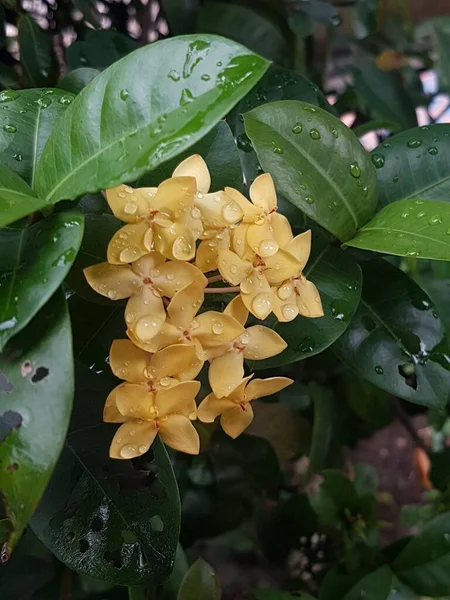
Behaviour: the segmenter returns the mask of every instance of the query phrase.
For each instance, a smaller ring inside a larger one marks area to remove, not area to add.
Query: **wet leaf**
[[[386,206],[351,239],[345,245],[367,250],[400,256],[405,256],[429,259],[450,261],[450,204],[445,202],[428,200],[402,200]]]
[[[96,69],[88,67],[76,69],[62,78],[58,85],[58,87],[77,95],[86,85],[87,85],[100,74],[100,71]]]
[[[76,41],[70,45],[67,51],[67,59],[69,71],[73,71],[82,68],[92,68],[101,70],[105,69],[137,48],[135,40],[116,31],[110,30],[88,30],[85,39]]]
[[[141,48],[108,69],[86,87],[75,99],[55,128],[47,143],[37,169],[36,188],[41,196],[50,202],[75,198],[81,194],[111,187],[125,181],[131,181],[191,146],[208,132],[258,80],[267,68],[267,62],[234,42],[213,36],[197,36],[169,39]],[[61,139],[73,140],[65,152],[61,152]],[[145,64],[146,78],[141,75]]]
[[[379,205],[384,206],[403,199],[414,198],[439,200],[448,202],[450,197],[450,179],[449,175],[450,163],[450,124],[434,124],[402,132],[392,137],[372,151],[372,160],[377,169],[377,175],[379,183]]]
[[[8,346],[0,355],[0,369],[10,384],[9,388],[0,387],[0,485],[4,510],[13,527],[8,539],[2,550],[3,557],[7,558],[35,510],[49,480],[63,444],[69,421],[73,394],[73,365],[70,322],[66,305],[62,292],[57,292],[27,326]]]
[[[69,270],[78,250],[83,234],[83,216],[78,212],[64,212],[49,217],[28,228],[17,229],[7,228],[0,229],[0,350],[4,347],[8,340],[22,330],[61,284]]]
[[[69,432],[64,449],[42,500],[32,522],[33,530],[51,551],[72,569],[84,574],[119,585],[158,585],[164,582],[170,574],[174,559],[178,540],[180,515],[178,489],[169,458],[162,443],[157,438],[146,455],[129,461],[108,459],[108,451],[116,426],[101,423],[103,406],[110,387],[97,375],[85,368],[77,370],[75,401]]]
[[[246,132],[252,142],[264,171],[270,173],[274,179],[277,189],[287,200],[299,208],[308,216],[342,241],[350,240],[359,228],[367,222],[373,214],[377,199],[376,171],[367,154],[354,134],[336,118],[323,110],[302,102],[281,101],[261,106],[244,115]]]
[[[210,565],[200,557],[190,568],[183,580],[180,587],[178,595],[178,600],[220,600],[221,596],[221,590],[220,583],[214,570]]]
[[[351,369],[363,378],[392,394],[409,401],[431,407],[445,406],[449,397],[450,381],[450,359],[447,339],[443,324],[435,310],[429,297],[412,279],[386,261],[380,259],[362,263],[364,285],[360,307],[343,336],[334,344],[333,349],[339,358]]]
[[[0,164],[0,228],[10,224],[26,216],[47,206],[47,202],[36,196],[33,191],[25,181],[18,176],[15,172]],[[4,234],[0,230],[0,237]]]
[[[54,56],[52,45],[52,38],[48,31],[46,31],[39,27],[32,17],[26,14],[22,14],[18,21],[18,40],[20,48],[20,59],[24,77],[30,87],[48,86],[55,80],[56,74],[56,60]]]

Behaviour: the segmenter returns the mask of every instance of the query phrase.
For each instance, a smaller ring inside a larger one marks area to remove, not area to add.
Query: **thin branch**
[[[214,293],[218,294],[221,293],[230,293],[239,292],[240,290],[239,286],[235,286],[237,287],[226,287],[206,288],[203,293],[215,294]]]
[[[208,283],[213,283],[221,281],[223,281],[223,277],[220,275],[216,275],[208,278]]]

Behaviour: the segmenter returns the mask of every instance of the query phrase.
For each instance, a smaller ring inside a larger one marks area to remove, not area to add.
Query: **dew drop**
[[[128,99],[129,95],[129,93],[127,89],[122,89],[119,94],[121,100],[126,101]]]
[[[258,253],[262,258],[266,258],[271,257],[275,255],[279,248],[278,243],[274,240],[270,239],[266,239],[261,241],[258,247]]]
[[[283,284],[278,288],[277,293],[278,297],[282,300],[286,300],[292,293],[294,288],[293,289],[293,284],[289,282]]]
[[[285,304],[284,306],[283,304],[281,311],[284,318],[288,321],[290,321],[296,318],[298,314],[298,309],[296,305],[292,304]]]
[[[242,211],[236,203],[230,203],[223,206],[222,211],[222,215],[225,221],[230,224],[234,224],[242,219]]]
[[[129,459],[134,458],[137,454],[137,448],[132,445],[128,444],[123,446],[120,450],[120,456],[125,459]]]
[[[319,131],[315,128],[312,128],[309,133],[310,136],[312,140],[317,140],[321,139],[321,135]]]
[[[306,203],[311,204],[315,203],[314,202],[314,200],[311,196],[307,196],[305,199]]]
[[[350,165],[350,172],[351,176],[358,179],[359,178],[361,174],[361,170],[358,163],[356,161]]]
[[[378,375],[382,375],[384,372],[384,370],[382,366],[377,366],[379,365],[375,366],[375,371]]]
[[[399,180],[399,176],[394,176],[393,179],[393,183],[397,183]]]
[[[266,318],[271,311],[273,307],[273,301],[272,294],[268,293],[260,293],[253,298],[252,307],[253,311],[256,317],[262,319]]]
[[[214,322],[212,326],[212,330],[214,334],[219,335],[223,333],[224,329],[224,328],[222,324],[218,322]]]
[[[192,245],[184,236],[180,236],[173,242],[172,252],[175,258],[181,260],[188,260],[192,258],[194,249]]]
[[[5,103],[14,100],[19,97],[19,93],[12,90],[4,90],[0,92],[0,103]]]
[[[438,149],[436,147],[432,146],[433,147],[429,147],[428,150],[427,150],[430,155],[434,155],[433,156],[438,154]]]
[[[421,219],[422,218],[425,216],[426,216],[426,212],[422,211],[421,210],[418,214],[417,212],[417,219]]]
[[[148,446],[144,445],[140,445],[142,446],[139,446],[139,453],[143,454],[148,451]]]
[[[108,297],[113,300],[117,298],[117,291],[113,289],[110,289],[108,292]]]
[[[18,153],[14,155],[14,159],[19,162],[23,161],[22,160],[22,155],[19,153]]]
[[[8,133],[15,133],[17,130],[16,126],[15,126],[11,124],[7,124],[3,126],[3,130]]]
[[[276,154],[280,155],[284,153],[283,149],[275,144],[274,142],[273,144],[273,152]]]
[[[124,207],[124,212],[131,215],[135,213],[136,213],[137,209],[138,208],[136,203],[134,202],[128,202]]]
[[[67,105],[71,104],[72,100],[72,98],[67,96],[63,96],[59,99],[59,103],[62,105]]]
[[[171,70],[168,74],[168,78],[175,82],[177,82],[180,80],[180,76],[179,72],[175,70]]]
[[[383,167],[385,163],[385,159],[384,155],[375,153],[377,154],[375,154],[372,155],[372,161],[375,167],[378,169]]]
[[[332,131],[332,135],[336,138],[338,138],[338,132],[336,128],[333,128]]]
[[[171,378],[166,376],[166,377],[161,378],[160,383],[161,386],[166,387],[170,386],[171,382]]]
[[[440,215],[434,215],[429,219],[429,223],[430,225],[434,225],[441,224],[442,222],[442,216]]]
[[[411,148],[417,148],[421,146],[423,141],[414,139],[407,142],[407,146]]]
[[[133,248],[126,248],[120,252],[119,258],[121,262],[128,263],[132,262],[138,258],[139,254],[137,250]]]
[[[298,122],[293,126],[292,131],[295,134],[299,134],[302,132],[303,128],[302,124],[299,122]]]

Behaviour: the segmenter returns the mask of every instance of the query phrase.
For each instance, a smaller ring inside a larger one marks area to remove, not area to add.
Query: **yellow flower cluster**
[[[302,274],[310,253],[311,235],[309,231],[294,238],[288,220],[278,213],[275,189],[270,174],[260,175],[250,187],[251,202],[233,188],[210,193],[211,178],[206,163],[198,154],[181,162],[171,177],[156,188],[133,188],[121,185],[106,192],[106,198],[115,216],[126,223],[110,240],[106,262],[86,268],[84,272],[89,285],[99,293],[114,300],[129,298],[124,312],[128,339],[114,340],[110,353],[110,365],[114,374],[124,381],[109,394],[104,408],[104,421],[121,424],[111,444],[110,457],[128,460],[146,453],[157,434],[170,447],[191,454],[199,453],[199,436],[191,421],[213,422],[220,414],[222,429],[233,438],[241,434],[253,419],[251,400],[275,393],[293,382],[287,378],[252,379],[252,375],[244,377],[244,359],[259,360],[271,357],[283,351],[287,345],[277,333],[262,325],[245,326],[250,313],[262,320],[273,311],[280,321],[290,321],[298,315],[318,317],[323,315],[319,292]],[[210,311],[200,312],[206,293],[237,293],[223,312]],[[210,363],[208,376],[212,392],[197,406],[195,400],[201,385],[195,379],[206,361]],[[225,287],[214,287],[222,279],[232,285]],[[219,271],[208,278],[204,274]]]

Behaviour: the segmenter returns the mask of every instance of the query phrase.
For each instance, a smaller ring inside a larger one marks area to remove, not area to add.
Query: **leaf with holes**
[[[40,28],[32,17],[26,14],[22,14],[18,21],[18,40],[20,48],[20,58],[23,74],[27,83],[30,87],[48,86],[57,79],[57,66],[55,57],[52,46],[52,38],[49,32]]]
[[[220,600],[221,596],[221,589],[220,582],[213,568],[200,557],[190,568],[183,580],[178,593],[177,600]]]
[[[46,145],[37,169],[36,188],[40,196],[53,203],[63,199],[74,199],[81,194],[115,186],[121,182],[135,180],[146,171],[151,170],[190,147],[212,129],[217,123],[249,90],[267,69],[267,62],[238,44],[215,36],[199,35],[164,40],[141,48],[110,67],[82,90],[55,127]],[[61,146],[61,140],[70,140],[69,144]]]
[[[249,138],[245,132],[243,114],[266,103],[281,100],[299,100],[322,108],[334,115],[334,110],[317,86],[298,73],[272,65],[258,83],[240,102],[232,113],[229,119],[236,136],[243,170],[248,187],[258,174],[262,172],[258,159]]]
[[[29,89],[15,92],[3,92],[0,96],[4,109],[0,118],[0,160],[1,164],[16,172],[33,188],[37,164],[45,144],[56,122],[71,102],[74,96],[70,93],[55,89],[43,90]]]
[[[316,285],[320,293],[325,316],[318,318],[312,318],[298,317],[293,321],[285,323],[278,322],[272,314],[264,323],[279,334],[287,342],[287,347],[281,354],[265,360],[253,361],[251,365],[254,370],[264,369],[291,363],[304,359],[319,353],[328,347],[345,332],[359,304],[362,282],[360,269],[356,262],[347,254],[336,248],[331,247],[327,241],[314,237],[313,239],[311,256],[303,274]]]
[[[448,202],[450,197],[450,124],[435,124],[405,131],[392,137],[373,150],[372,155],[372,160],[377,169],[377,174],[379,185],[379,205],[385,206],[393,202],[410,198],[430,199]]]
[[[42,500],[32,522],[32,529],[59,559],[78,572],[119,585],[136,585],[142,583],[158,585],[164,582],[170,574],[178,542],[180,511],[178,489],[169,458],[163,444],[157,439],[146,454],[130,461],[108,459],[108,449],[116,427],[102,423],[102,413],[104,402],[110,387],[98,376],[84,366],[77,371],[74,408],[69,432],[64,449]]]
[[[17,229],[7,228],[0,229],[0,350],[3,349],[8,340],[21,331],[58,288],[67,274],[79,248],[83,234],[83,215],[75,212],[64,212],[45,219],[28,228]]]
[[[138,185],[143,187],[156,186],[166,179],[170,178],[177,165],[186,158],[194,154],[200,154],[206,162],[211,175],[211,189],[216,190],[223,189],[228,186],[242,191],[242,174],[238,150],[233,135],[229,126],[225,121],[220,121],[213,130],[188,150],[180,154],[176,158],[164,163],[155,170],[140,178]]]
[[[36,197],[33,191],[25,181],[18,176],[15,172],[0,164],[0,228],[10,224],[36,211],[40,210],[48,205],[46,201]]]
[[[351,239],[344,245],[372,251],[400,256],[408,256],[427,259],[450,261],[450,203],[437,201],[409,200],[403,200],[386,206]]]
[[[2,561],[7,560],[12,549],[20,538],[23,530],[30,519],[47,485],[65,439],[71,411],[73,391],[73,365],[70,321],[63,293],[58,291],[22,332],[16,337],[0,355],[0,405],[0,476],[1,500],[6,515],[12,526],[8,539],[2,547]]]
[[[354,134],[338,119],[321,109],[302,102],[281,101],[261,106],[244,115],[246,132],[252,142],[264,171],[270,173],[274,179],[277,189],[283,196],[307,215],[342,241],[350,240],[357,231],[373,214],[377,199],[377,189],[376,172],[369,155],[363,148]]]
[[[384,260],[380,259],[367,262],[362,265],[364,283],[360,307],[344,335],[334,344],[333,349],[339,358],[360,376],[393,395],[415,403],[431,407],[444,407],[449,399],[450,379],[450,353],[444,327],[427,294],[408,276]]]

